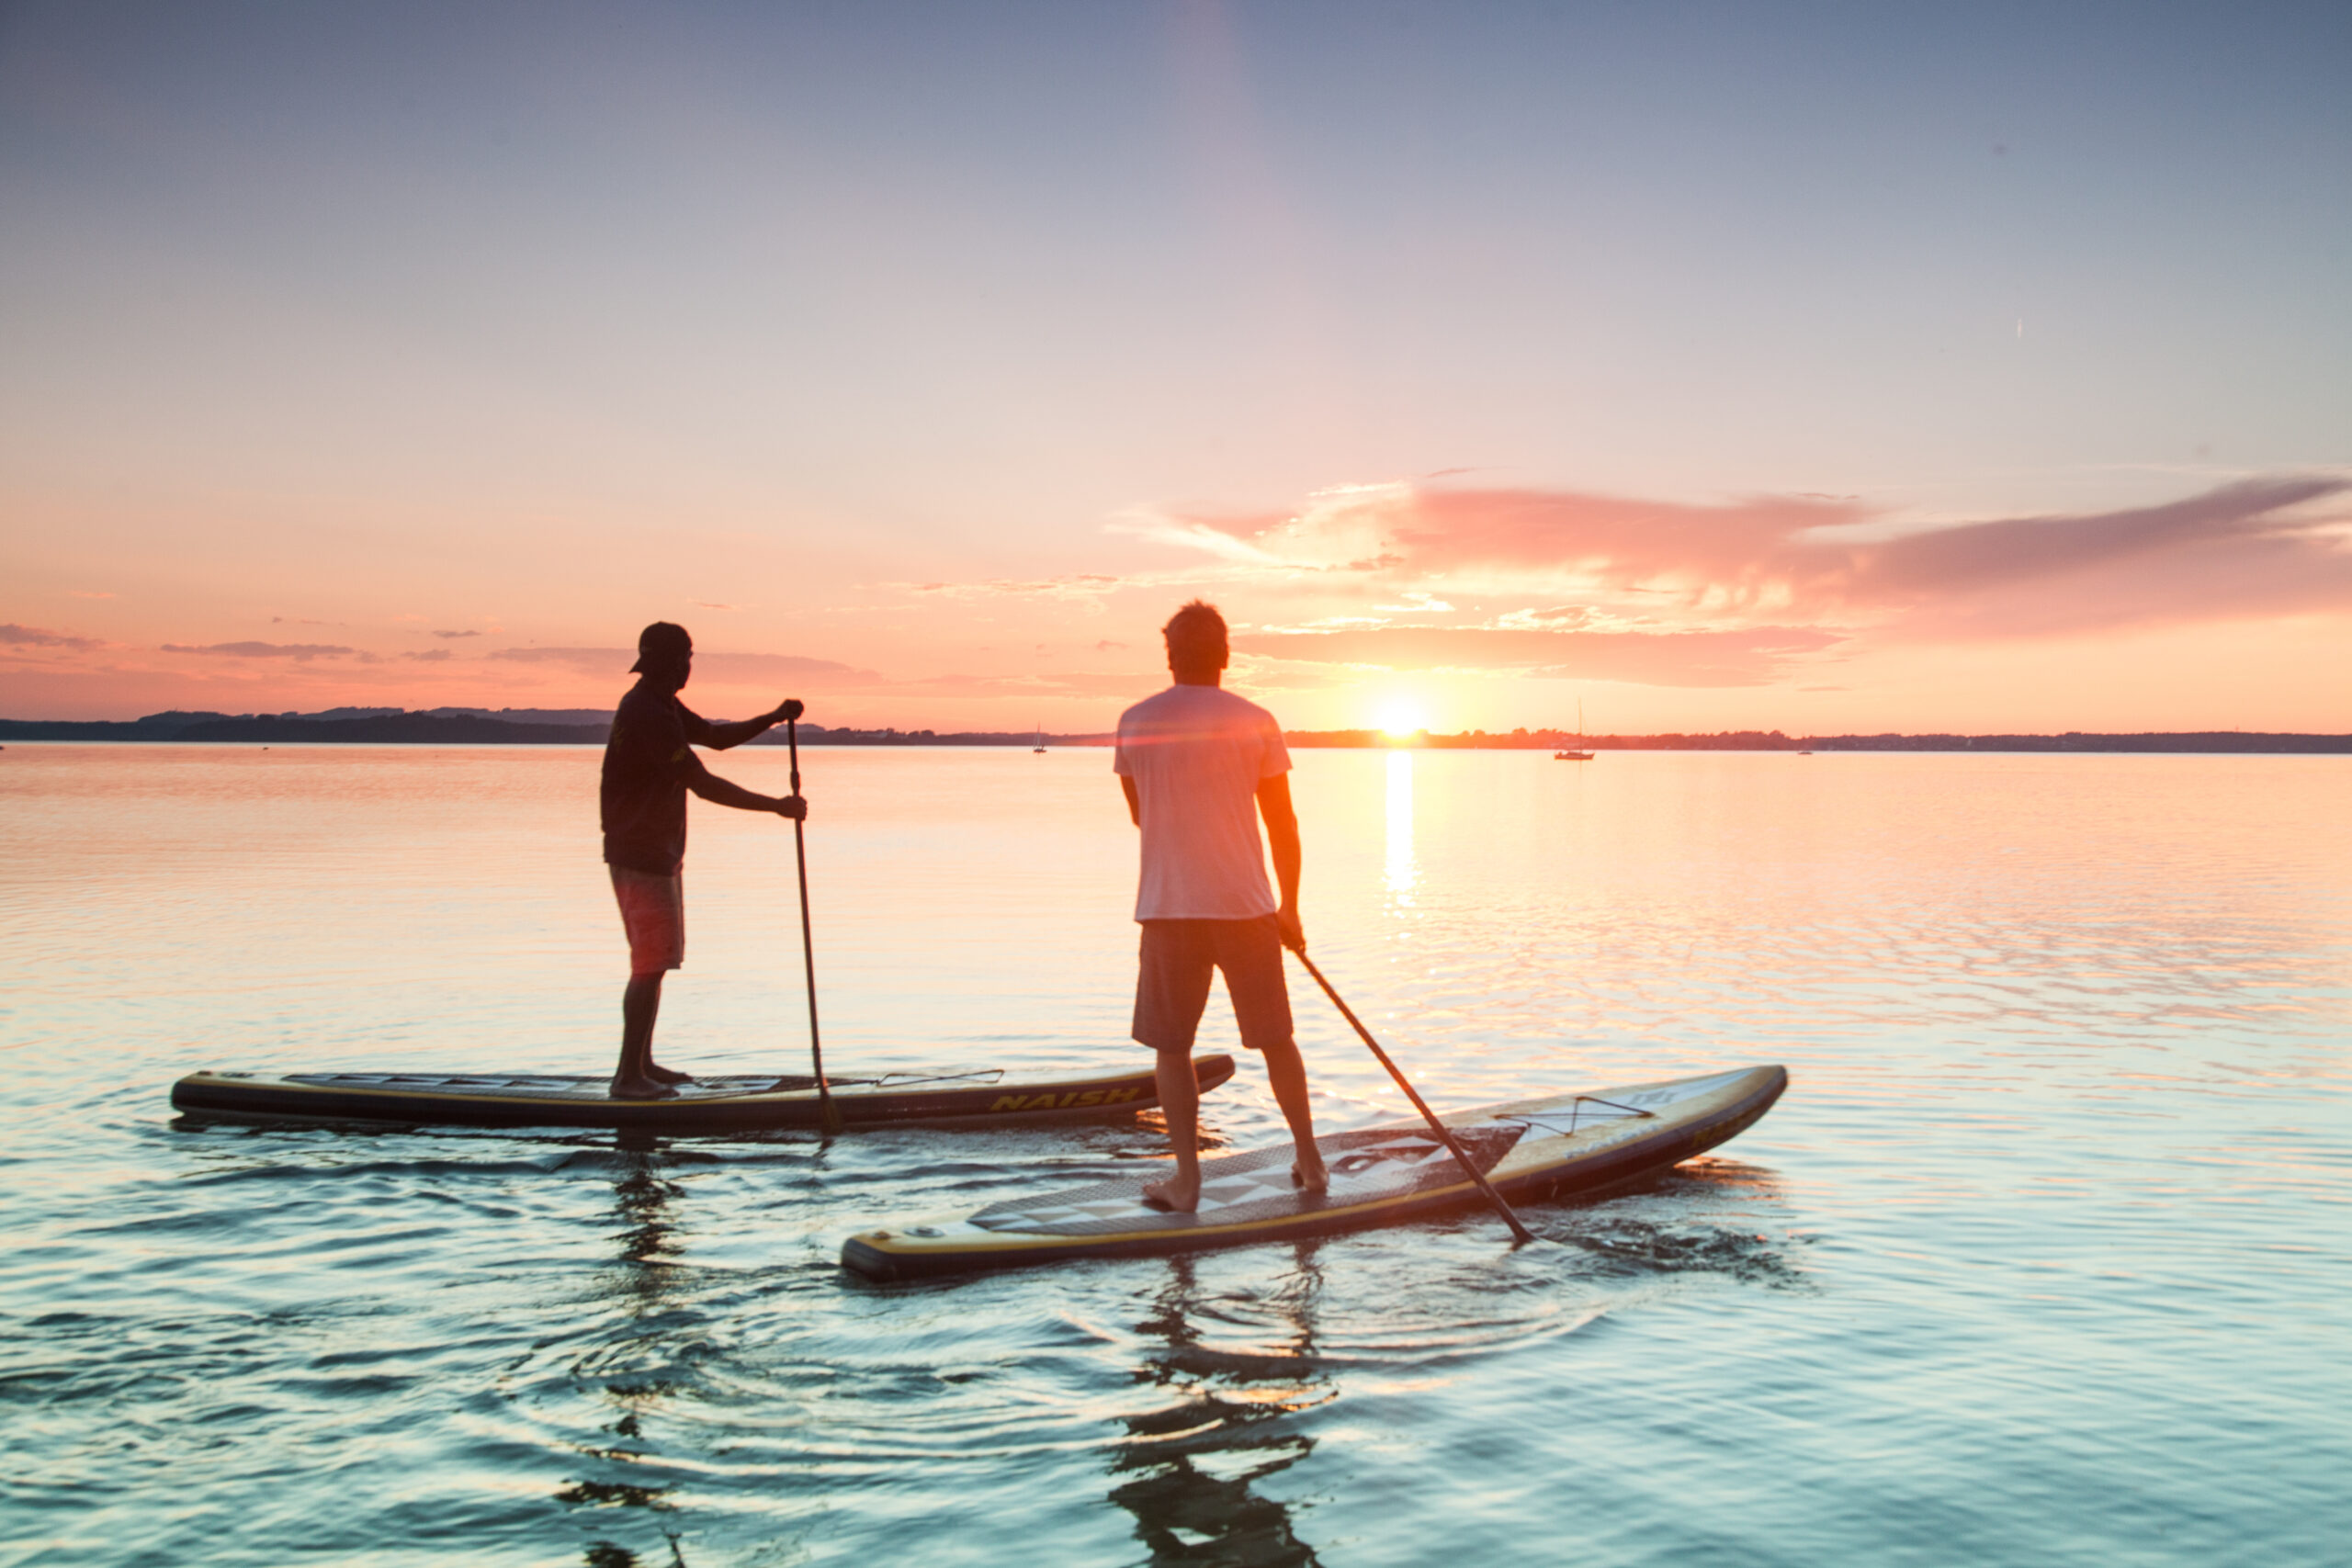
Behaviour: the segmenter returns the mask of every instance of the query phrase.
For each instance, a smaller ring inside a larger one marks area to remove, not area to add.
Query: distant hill
[[[1423,733],[1400,741],[1374,729],[1284,732],[1287,744],[1297,749],[1395,747],[1402,749],[1550,750],[1565,748],[1572,739],[1588,750],[1898,751],[2226,753],[2352,753],[2352,735],[2223,732],[1964,736],[1948,734],[1792,737],[1779,731],[1741,731],[1707,734],[1600,735],[1546,729],[1492,733],[1477,730],[1448,735]]]
[[[1777,731],[1582,736],[1553,729],[1418,735],[1399,741],[1370,729],[1285,732],[1291,747],[1550,750],[1577,739],[1589,750],[1909,751],[2352,754],[2352,735],[2221,732],[1965,736],[1946,734],[1792,737]],[[0,740],[155,741],[266,744],[330,743],[465,745],[555,744],[602,745],[609,732],[610,712],[594,709],[441,708],[424,711],[345,707],[311,714],[249,715],[171,711],[128,721],[0,720]],[[1028,747],[1038,741],[1035,732],[859,729],[803,724],[797,733],[802,745]],[[1052,749],[1108,746],[1110,733],[1046,734],[1042,743]],[[781,727],[753,740],[754,745],[785,745],[787,738]]]
[[[495,709],[444,706],[425,711],[434,716],[473,716],[489,718],[509,723],[537,725],[609,725],[614,710],[607,708],[572,708],[569,709],[510,708]],[[322,717],[340,716],[333,712],[310,716]]]
[[[603,744],[609,732],[611,713],[596,709],[442,708],[414,712],[393,708],[344,707],[312,714],[241,715],[174,710],[128,721],[0,720],[0,740],[111,741],[285,744],[347,743],[458,745]],[[1036,740],[1035,731],[938,733],[931,730],[854,729],[802,724],[797,738],[802,745],[1030,746]],[[1047,737],[1048,745],[1108,745],[1110,735]],[[786,745],[787,735],[780,726],[751,744]]]
[[[1804,747],[1818,751],[1904,751],[2344,754],[2352,752],[2352,735],[2222,732],[2154,732],[2130,734],[1994,735],[1990,736],[1918,735],[1834,736],[1807,740]]]
[[[208,713],[173,713],[150,716],[129,723],[0,720],[0,743],[9,739],[288,744],[300,743],[495,744],[602,744],[609,723],[574,724],[516,723],[463,714],[438,715],[391,710],[360,711],[360,716],[229,716]]]
[[[837,728],[804,724],[798,729],[798,740],[802,746],[826,745],[995,747],[1031,747],[1038,742],[1037,731],[1029,730],[1008,732],[935,732],[930,729],[903,731],[893,728],[868,729]],[[1107,732],[1099,734],[1043,735],[1042,741],[1048,749],[1079,746],[1108,746],[1114,738]],[[789,739],[781,726],[749,743],[752,745],[786,745]]]

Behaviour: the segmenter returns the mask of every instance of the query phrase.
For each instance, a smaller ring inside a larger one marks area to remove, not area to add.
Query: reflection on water
[[[1396,903],[1408,905],[1416,878],[1414,835],[1413,752],[1398,749],[1388,753],[1385,761],[1385,886]]]
[[[665,1534],[666,1552],[660,1556],[649,1557],[617,1543],[602,1540],[592,1541],[584,1550],[582,1556],[582,1568],[688,1568],[678,1537],[674,1534]]]
[[[615,1135],[615,1217],[623,1228],[615,1236],[619,1245],[615,1269],[613,1292],[639,1319],[662,1311],[673,1292],[678,1259],[684,1247],[672,1206],[684,1195],[682,1188],[663,1177],[661,1145],[651,1134],[625,1130]]]
[[[635,1551],[613,1542],[601,1540],[591,1543],[582,1554],[583,1568],[686,1568],[686,1562],[674,1536],[669,1539],[669,1552],[666,1563],[646,1558]]]
[[[673,1209],[684,1190],[662,1173],[663,1153],[654,1135],[626,1130],[616,1135],[612,1158],[613,1218],[620,1227],[610,1238],[618,1245],[602,1292],[633,1328],[628,1333],[650,1348],[662,1343],[664,1326],[661,1320],[682,1295],[680,1259],[684,1240]],[[664,1378],[599,1375],[602,1395],[612,1415],[595,1443],[575,1446],[608,1474],[629,1474],[612,1466],[641,1466],[650,1454],[645,1426],[674,1392]],[[673,1484],[595,1477],[569,1479],[555,1494],[557,1501],[571,1506],[669,1508]],[[619,1564],[638,1562],[637,1556],[609,1542],[598,1542],[590,1548],[590,1562]]]
[[[1167,1392],[1169,1404],[1123,1418],[1128,1436],[1114,1450],[1113,1474],[1123,1478],[1108,1496],[1132,1515],[1154,1565],[1215,1563],[1260,1568],[1317,1563],[1316,1553],[1295,1535],[1287,1506],[1255,1491],[1255,1484],[1306,1459],[1316,1445],[1288,1419],[1331,1396],[1316,1361],[1313,1309],[1321,1284],[1312,1243],[1295,1247],[1296,1273],[1275,1304],[1290,1331],[1272,1349],[1224,1351],[1204,1344],[1193,1320],[1202,1310],[1193,1258],[1170,1259],[1168,1280],[1153,1297],[1151,1313],[1136,1328],[1164,1344],[1136,1370],[1136,1382]]]

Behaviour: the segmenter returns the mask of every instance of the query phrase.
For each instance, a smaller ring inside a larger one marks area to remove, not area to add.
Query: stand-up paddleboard
[[[1331,1180],[1327,1194],[1303,1195],[1289,1184],[1293,1151],[1288,1145],[1203,1161],[1203,1194],[1197,1213],[1171,1214],[1145,1205],[1139,1178],[1006,1201],[970,1214],[865,1231],[844,1243],[842,1262],[857,1274],[886,1280],[1046,1263],[1075,1258],[1157,1254],[1302,1237],[1408,1221],[1484,1202],[1476,1187],[1424,1122],[1416,1121],[1317,1138]],[[1544,1097],[1456,1112],[1441,1118],[1495,1187],[1513,1203],[1601,1189],[1665,1168],[1723,1143],[1759,1120],[1787,1087],[1784,1068],[1767,1066],[1697,1077]]]
[[[716,1076],[679,1087],[676,1098],[634,1100],[610,1099],[607,1077],[523,1072],[442,1075],[378,1072],[275,1073],[208,1071],[192,1074],[174,1085],[172,1103],[182,1111],[219,1120],[513,1127],[545,1126],[634,1129],[684,1134],[818,1128],[821,1108],[813,1077]],[[982,1126],[1133,1112],[1159,1103],[1151,1070],[1095,1077],[1010,1074],[994,1069],[959,1075],[896,1074],[876,1078],[828,1078],[831,1098],[848,1127],[914,1124]],[[1236,1070],[1231,1055],[1197,1056],[1193,1064],[1202,1091],[1222,1085]]]

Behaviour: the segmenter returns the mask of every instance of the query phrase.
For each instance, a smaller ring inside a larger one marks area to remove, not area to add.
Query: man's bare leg
[[[1155,1072],[1161,1110],[1177,1162],[1177,1174],[1169,1180],[1146,1184],[1143,1196],[1148,1204],[1176,1213],[1193,1213],[1197,1207],[1201,1186],[1198,1147],[1199,1091],[1190,1047],[1158,1050]]]
[[[651,1040],[658,1013],[663,974],[660,972],[631,977],[624,995],[624,1033],[619,1061],[612,1079],[610,1095],[620,1100],[655,1098],[669,1092],[666,1082],[651,1061]]]
[[[1295,1157],[1292,1172],[1294,1184],[1306,1192],[1318,1193],[1328,1190],[1328,1174],[1315,1142],[1310,1098],[1305,1066],[1295,1042],[1288,1041],[1261,1050],[1268,1070],[1271,1086],[1294,1137]]]

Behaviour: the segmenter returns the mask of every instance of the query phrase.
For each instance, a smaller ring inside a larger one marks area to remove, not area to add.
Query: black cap
[[[684,627],[673,623],[656,621],[644,628],[638,640],[639,660],[631,668],[631,672],[643,672],[649,660],[664,662],[691,656],[693,641]]]

